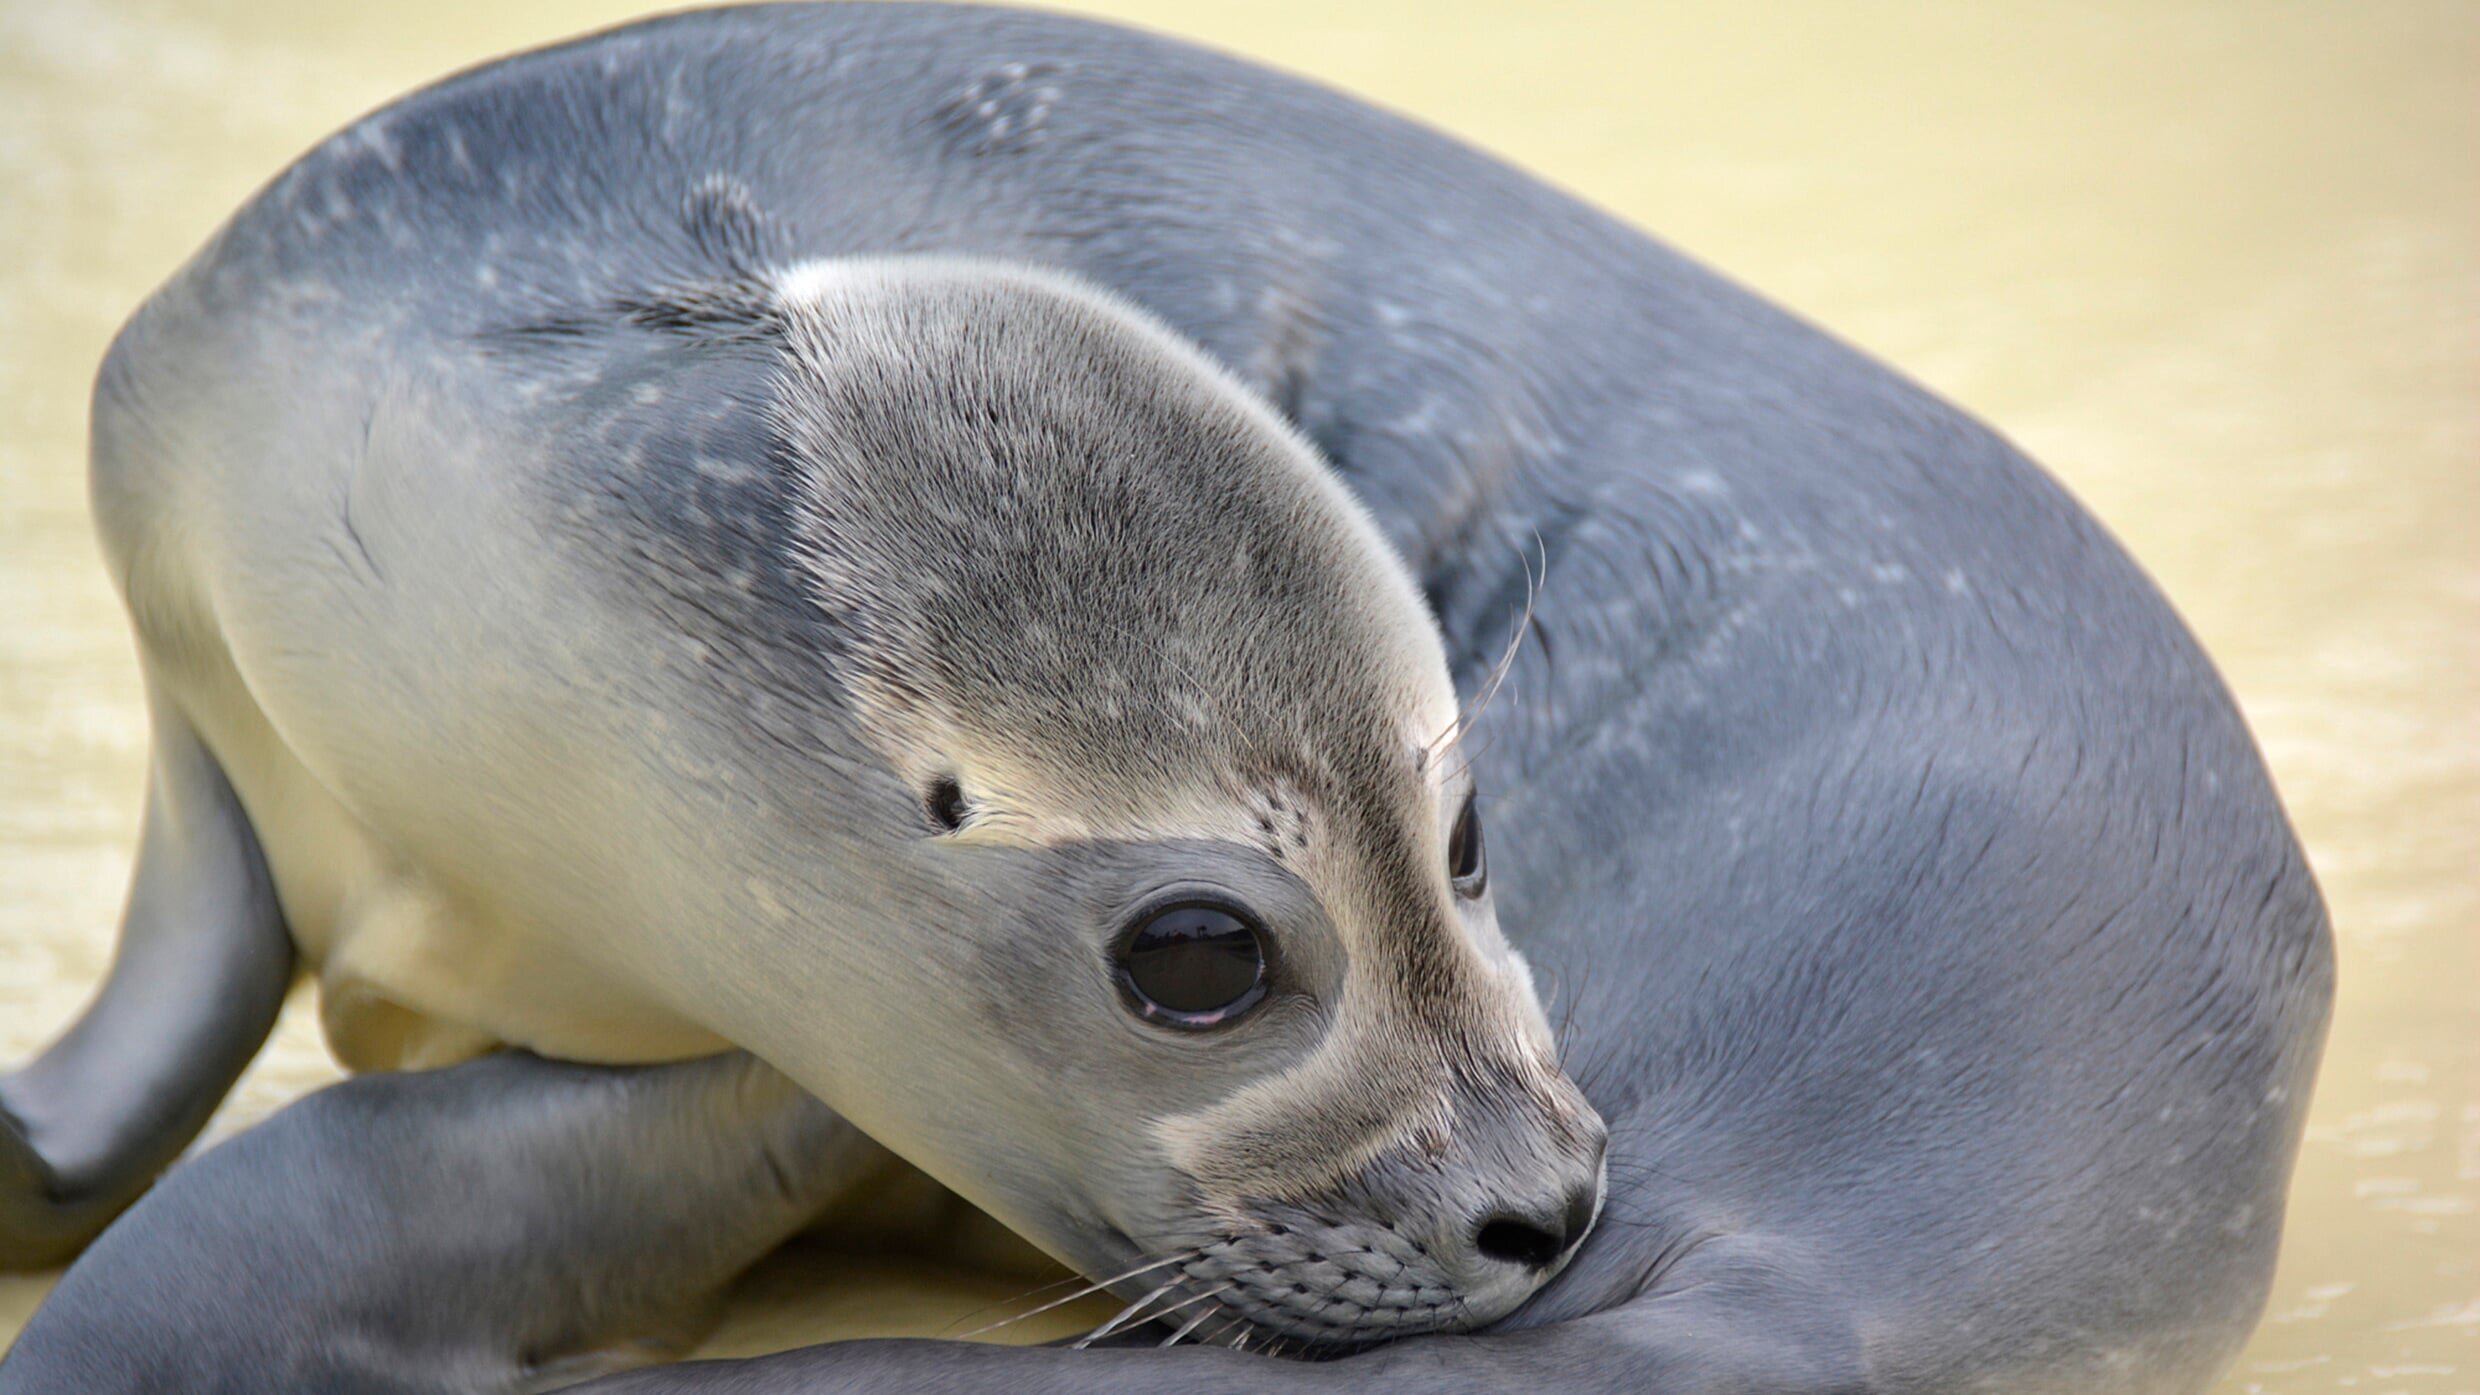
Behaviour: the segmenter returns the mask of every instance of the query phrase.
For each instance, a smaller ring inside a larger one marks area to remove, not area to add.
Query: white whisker
[[[1536,530],[1534,540],[1541,557],[1541,573],[1536,577],[1531,556],[1521,555],[1527,587],[1526,597],[1506,647],[1486,678],[1474,701],[1428,744],[1424,752],[1425,758],[1432,758],[1449,743],[1458,739],[1484,715],[1502,684],[1511,671],[1523,640],[1532,627],[1538,597],[1547,580],[1548,566],[1546,547]]]
[[[1214,1298],[1238,1286],[1236,1281],[1209,1291],[1189,1297],[1149,1315],[1145,1322],[1159,1322],[1176,1312],[1193,1304]],[[1214,1308],[1205,1311],[1209,1313],[1221,1309],[1218,1303]]]
[[[1117,1315],[1073,1344],[1074,1348],[1081,1349],[1096,1341],[1117,1331],[1139,1312],[1158,1299],[1176,1289],[1187,1280],[1184,1276],[1176,1277],[1145,1296],[1130,1304]]]
[[[1043,1304],[1028,1311],[984,1326],[960,1335],[959,1340],[971,1338],[1030,1318],[1103,1291],[1113,1285],[1170,1265],[1188,1262],[1202,1255],[1206,1247],[1201,1246],[1141,1266],[1109,1279],[1091,1282],[1065,1296]]]
[[[1199,1326],[1226,1310],[1218,1303],[1201,1310],[1190,1318],[1159,1345],[1166,1348],[1173,1346],[1194,1332]]]
[[[1232,1321],[1224,1324],[1203,1340],[1219,1343],[1223,1343],[1225,1336],[1238,1328],[1245,1335],[1247,1320],[1244,1316],[1235,1314]]]
[[[956,1327],[993,1309],[1037,1298],[1071,1286],[1078,1286],[1081,1292],[1091,1292],[1091,1282],[1079,1274],[1068,1278],[1037,1286],[1031,1289],[983,1305],[961,1315],[940,1330],[939,1336],[944,1337]],[[1001,1321],[1014,1321],[1012,1317]]]

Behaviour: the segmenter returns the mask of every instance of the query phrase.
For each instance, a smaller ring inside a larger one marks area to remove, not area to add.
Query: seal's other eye
[[[1450,836],[1448,850],[1449,871],[1456,893],[1466,899],[1476,899],[1485,891],[1487,883],[1487,872],[1482,833],[1474,798],[1468,795]]]
[[[1185,903],[1155,912],[1141,922],[1118,949],[1117,966],[1121,986],[1139,1015],[1149,1022],[1189,1029],[1211,1028],[1233,1020],[1260,1002],[1266,993],[1264,939],[1256,925],[1233,909],[1209,903]]]

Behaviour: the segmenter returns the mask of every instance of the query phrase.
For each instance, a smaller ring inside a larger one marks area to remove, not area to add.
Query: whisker
[[[1529,593],[1527,601],[1512,630],[1512,634],[1499,659],[1493,666],[1473,706],[1472,712],[1460,723],[1459,731],[1468,730],[1484,715],[1512,669],[1524,638],[1531,629],[1533,598]]]
[[[1065,1305],[1091,1296],[1106,1289],[1109,1285],[1099,1282],[1090,1282],[1064,1296],[1023,1312],[956,1335],[956,1340],[965,1340],[1018,1323]]]
[[[1068,1286],[1085,1285],[1090,1292],[1090,1281],[1078,1274],[1071,1277],[1051,1282],[980,1306],[960,1315],[935,1334],[945,1338],[958,1326],[993,1309],[1035,1298]]]
[[[1075,1349],[1083,1349],[1091,1343],[1117,1331],[1139,1312],[1160,1298],[1181,1286],[1186,1280],[1186,1276],[1181,1274],[1150,1293],[1130,1304],[1117,1315],[1072,1344]]]
[[[1199,1246],[1178,1254],[1143,1265],[1112,1278],[1093,1282],[1067,1295],[1016,1315],[960,1335],[959,1340],[966,1339],[1019,1322],[1100,1292],[1115,1284],[1168,1266],[1193,1260],[1202,1255],[1207,1247]]]
[[[1159,1345],[1164,1348],[1172,1347],[1195,1331],[1202,1324],[1225,1311],[1222,1305],[1215,1303],[1192,1316]]]
[[[1533,629],[1535,608],[1542,589],[1546,586],[1548,569],[1546,547],[1536,529],[1534,540],[1541,557],[1541,574],[1536,578],[1531,555],[1520,554],[1526,582],[1526,597],[1506,647],[1486,678],[1477,697],[1466,712],[1461,714],[1425,748],[1424,756],[1433,756],[1449,742],[1459,738],[1474,725],[1487,710],[1512,667],[1526,635]]]
[[[1461,759],[1454,775],[1460,775],[1471,768],[1493,748],[1504,728],[1495,729],[1475,748],[1467,750],[1459,745],[1456,749]],[[1511,699],[1520,710],[1522,704],[1522,691],[1518,688]]]
[[[1207,1301],[1238,1286],[1236,1281],[1204,1293],[1191,1296],[1145,1316],[1141,1321],[1130,1323],[1130,1327],[1161,1321],[1184,1308],[1196,1303]],[[1075,1344],[1081,1348],[1088,1342],[1110,1335],[1110,1331],[1106,1329],[1095,1333]],[[1217,1304],[1212,1308],[1202,1311],[1196,1321],[1220,1309],[1221,1305]],[[1143,1302],[1149,1302],[1163,1291],[1159,1290],[1155,1295],[1151,1295]],[[1128,1314],[1121,1314],[1124,1319]]]
[[[1171,1313],[1176,1312],[1194,1303],[1213,1299],[1239,1286],[1236,1280],[1201,1294],[1196,1295],[1153,1314],[1147,1321],[1160,1321]],[[1222,1306],[1218,1303],[1207,1311],[1222,1311]]]

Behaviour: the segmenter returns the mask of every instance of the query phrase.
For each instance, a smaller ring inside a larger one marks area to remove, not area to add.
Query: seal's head
[[[873,1020],[861,1043],[822,1023],[813,1060],[777,1060],[891,1145],[1055,1253],[1176,1325],[1207,1317],[1199,1336],[1259,1330],[1334,1345],[1477,1325],[1505,1315],[1565,1263],[1596,1217],[1601,1192],[1602,1122],[1560,1068],[1529,974],[1496,925],[1473,784],[1454,742],[1459,713],[1438,638],[1415,586],[1366,516],[1297,434],[1204,355],[1141,313],[1075,281],[966,261],[817,263],[776,277],[784,352],[775,428],[796,477],[802,569],[843,646],[833,659],[854,731],[906,794],[899,828],[848,830],[846,917],[870,922]],[[855,1084],[849,1056],[859,1049],[879,1068]]]

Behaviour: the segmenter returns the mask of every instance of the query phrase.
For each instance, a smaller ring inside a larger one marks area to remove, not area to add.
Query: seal
[[[1004,1349],[957,1342],[845,1342],[749,1361],[650,1368],[605,1390],[1934,1391],[2202,1389],[2238,1348],[2262,1303],[2332,982],[2325,912],[2261,762],[2222,684],[2158,593],[2107,535],[2022,455],[1948,405],[1577,200],[1398,117],[1166,39],[1041,14],[838,4],[707,10],[478,69],[375,114],[314,152],[246,210],[125,333],[99,384],[98,463],[206,422],[257,458],[304,461],[310,426],[228,395],[227,366],[285,336],[269,317],[349,306],[359,333],[292,333],[315,382],[392,382],[386,394],[285,392],[326,441],[420,445],[529,390],[597,394],[548,458],[617,460],[633,448],[715,466],[662,474],[664,491],[575,496],[648,551],[598,575],[666,578],[664,606],[740,605],[734,562],[800,531],[716,506],[708,484],[759,452],[674,447],[781,423],[735,376],[755,352],[736,330],[713,334],[685,378],[596,358],[620,330],[652,347],[711,299],[665,297],[684,249],[775,228],[772,267],[905,254],[1001,259],[1084,278],[1142,307],[1224,366],[1316,445],[1404,561],[1468,693],[1497,668],[1508,618],[1552,574],[1466,759],[1492,792],[1489,879],[1561,1026],[1564,1062],[1610,1130],[1604,1215],[1554,1279],[1484,1330],[1407,1337],[1317,1363],[1259,1359],[1287,1328],[1255,1314],[1196,1325],[1158,1273],[1088,1268],[1134,1303],[1092,1349]],[[590,1369],[549,1361],[713,1283],[830,1186],[850,1128],[744,1057],[599,1069],[505,1053],[440,1070],[365,1076],[311,1097],[171,1173],[70,1270],[0,1370],[0,1389],[86,1391],[225,1381],[311,1388],[539,1388]],[[226,1056],[261,1003],[121,989],[56,1050],[93,1052],[99,1101]],[[501,779],[493,765],[583,737],[538,719],[521,737],[428,727],[387,740],[428,760],[495,740],[477,765],[547,817],[621,842],[581,868],[506,854],[516,883],[640,884],[637,841],[546,758]],[[254,807],[159,872],[143,860],[132,912],[150,896],[228,887],[206,918],[261,948],[181,965],[182,983],[281,981]],[[484,528],[519,554],[474,552],[453,570],[459,604],[416,617],[473,653],[471,615],[558,593],[506,569],[569,535]],[[531,624],[544,664],[609,684],[685,665],[649,639]],[[478,463],[450,451],[344,495],[364,535],[381,518],[413,529]],[[717,972],[685,954],[630,972],[677,1019],[776,1057],[735,1003],[701,1016],[676,982]],[[741,724],[799,763],[806,692],[752,684]],[[976,1045],[1039,1029],[1059,1006],[1005,990],[973,1003]],[[1021,1108],[979,1119],[997,1172],[1050,1176]],[[1301,1256],[1349,1307],[1387,1288],[1361,1244]],[[1081,1122],[1118,1106],[1122,1085],[1064,1074],[1025,1090]],[[200,759],[158,732],[159,800],[232,808],[231,787],[161,769]],[[891,810],[962,806],[926,798],[883,735],[866,759]],[[753,960],[737,990],[772,992],[787,942],[735,927]],[[433,675],[363,674],[370,686],[294,705],[357,721],[362,694]],[[733,634],[713,661],[761,666],[781,636]],[[626,938],[578,966],[604,973],[665,940]],[[505,356],[459,376],[442,366],[498,333]],[[604,748],[662,749],[678,711]],[[524,680],[476,663],[456,681],[487,694]],[[754,216],[682,217],[700,188]],[[863,811],[808,805],[818,838]]]

